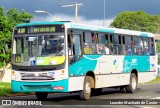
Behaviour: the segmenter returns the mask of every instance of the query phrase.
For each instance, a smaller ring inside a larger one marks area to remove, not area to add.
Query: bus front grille
[[[29,85],[24,85],[24,87],[28,90],[51,90],[51,85],[35,85],[37,86],[33,85],[35,86]]]
[[[43,73],[37,76],[33,73],[21,73],[21,80],[53,80],[56,79],[52,77],[54,76],[49,76],[45,73]]]

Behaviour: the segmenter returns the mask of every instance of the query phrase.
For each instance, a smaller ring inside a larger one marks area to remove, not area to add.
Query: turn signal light
[[[13,69],[11,72],[12,75],[15,75],[15,73]]]

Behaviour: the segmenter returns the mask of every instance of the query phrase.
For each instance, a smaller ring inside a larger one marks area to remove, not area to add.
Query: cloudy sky
[[[30,13],[34,15],[34,19],[33,17],[32,21],[52,21],[69,20],[73,22],[74,22],[74,7],[72,7],[62,8],[62,4],[63,5],[69,4],[77,2],[79,3],[83,3],[83,5],[79,7],[78,16],[78,21],[79,23],[90,24],[99,25],[103,25],[104,5],[104,0],[0,0],[0,6],[4,7],[6,11],[11,8],[15,8],[19,10],[20,11],[23,9]],[[135,11],[142,10],[150,14],[155,15],[160,15],[160,0],[105,0],[105,4],[106,4],[105,8],[105,12],[106,16],[105,25],[109,25],[111,23],[118,13],[125,11]],[[54,16],[52,17],[47,14],[41,14],[35,13],[35,10],[43,10],[48,12],[52,14]]]

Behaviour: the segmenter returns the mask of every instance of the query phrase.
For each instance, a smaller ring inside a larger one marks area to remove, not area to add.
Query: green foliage
[[[160,83],[160,76],[156,77],[156,79],[153,79],[153,80],[146,83],[144,84],[156,84]]]
[[[156,44],[156,53],[157,53],[160,53],[160,42],[159,40]],[[159,54],[158,55],[158,64],[160,64],[160,58]]]
[[[2,82],[4,83],[0,83],[0,96],[10,96],[11,92],[12,93],[11,89],[11,85],[12,84],[8,83]]]
[[[133,30],[143,31],[155,33],[157,29],[158,23],[157,24],[157,19],[159,19],[159,16],[153,16],[148,14],[143,11],[133,12],[126,11],[124,12],[119,13],[115,19],[114,20],[112,24],[111,22],[111,26],[118,28]]]
[[[26,10],[22,10],[22,12],[20,12],[17,10],[13,8],[9,9],[5,14],[5,11],[3,7],[0,7],[0,67],[2,67],[6,61],[6,63],[10,62],[11,52],[11,39],[14,26],[18,24],[26,22],[26,20],[30,20],[33,16],[25,11]],[[7,49],[6,46],[8,47],[8,50],[5,49]]]

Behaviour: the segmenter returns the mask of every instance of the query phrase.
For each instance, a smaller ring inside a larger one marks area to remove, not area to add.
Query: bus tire
[[[94,81],[93,77],[89,76],[86,76],[84,81],[83,88],[83,89],[80,93],[80,98],[84,100],[90,99],[91,95],[91,85]]]
[[[36,92],[36,96],[38,100],[45,100],[47,98],[48,94],[48,92]]]
[[[138,82],[137,79],[136,75],[133,73],[131,73],[130,82],[131,83],[124,88],[126,88],[126,92],[129,93],[134,93],[136,91]]]

